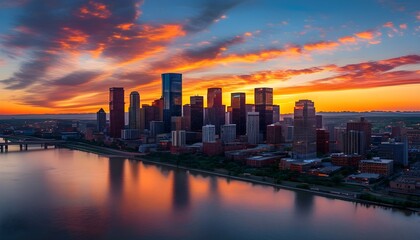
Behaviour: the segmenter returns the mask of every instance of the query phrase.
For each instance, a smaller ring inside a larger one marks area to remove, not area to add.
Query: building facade
[[[130,97],[129,114],[129,129],[136,129],[140,130],[141,129],[140,122],[140,96],[138,92],[134,91],[130,93]]]
[[[119,87],[112,87],[114,88],[110,88],[109,104],[110,114],[110,131],[109,133],[112,138],[120,138],[121,136],[121,130],[124,129],[125,123],[125,118],[124,105],[125,107],[124,98],[124,89]]]
[[[171,117],[178,116],[182,116],[182,74],[176,73],[163,73],[162,76],[162,85],[163,107],[163,114],[164,130],[169,133],[171,130]]]
[[[247,140],[248,138],[248,143],[253,144],[257,144],[261,141],[259,141],[260,137],[259,128],[259,113],[257,112],[249,112],[247,113],[247,117],[246,126],[247,126],[246,130]]]
[[[294,112],[294,124],[293,147],[293,154],[296,159],[310,159],[316,157],[316,128],[315,109],[314,102],[307,100],[300,100],[295,103]]]
[[[191,96],[190,99],[190,130],[195,132],[199,132],[202,131],[202,127],[204,124],[204,111],[203,113],[204,106],[204,97],[202,96]]]
[[[238,92],[236,93],[231,93],[231,111],[232,123],[237,125],[236,126],[236,134],[239,135],[245,135],[246,133],[246,95],[247,94]]]
[[[106,130],[106,112],[101,108],[97,113],[97,131],[100,132],[105,132]]]
[[[262,135],[264,141],[266,139],[266,135],[267,125],[269,125],[273,123],[273,89],[271,88],[255,88],[254,90],[255,112],[259,112],[259,130]]]

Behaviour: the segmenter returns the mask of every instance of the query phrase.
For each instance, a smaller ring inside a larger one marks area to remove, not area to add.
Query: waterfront
[[[365,205],[317,196],[308,193],[291,191],[218,177],[196,174],[186,171],[120,158],[109,158],[90,153],[63,149],[39,150],[41,151],[16,152],[12,151],[0,155],[0,239],[136,239],[140,238],[155,239],[275,239],[284,238],[345,239],[396,239],[416,239],[420,231],[420,216],[414,213]]]

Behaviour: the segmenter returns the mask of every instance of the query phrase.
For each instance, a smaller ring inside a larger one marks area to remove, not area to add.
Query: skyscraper
[[[278,105],[273,105],[273,123],[276,123],[280,121],[280,106]]]
[[[102,107],[97,113],[97,131],[100,132],[105,132],[106,126],[106,113],[103,109]]]
[[[367,121],[366,121],[364,117],[361,117],[359,122],[348,122],[347,124],[347,128],[346,130],[348,135],[350,135],[350,132],[354,132],[352,134],[356,134],[355,132],[357,132],[360,137],[359,143],[360,147],[360,148],[358,153],[363,155],[364,154],[369,150],[371,142],[371,132],[372,124]]]
[[[215,125],[216,134],[220,134],[220,129],[221,125],[225,124],[225,107],[222,103],[222,89],[220,88],[210,88],[208,89],[207,98],[208,118],[208,122],[206,123],[210,124]]]
[[[136,129],[140,130],[140,96],[138,92],[134,91],[130,93],[130,97],[129,116],[129,129]]]
[[[206,125],[202,127],[202,142],[205,143],[211,142],[215,142],[215,126],[213,125]]]
[[[176,73],[163,73],[162,76],[162,85],[163,107],[163,116],[164,128],[165,132],[171,132],[171,117],[176,116],[182,116],[182,74]]]
[[[273,89],[271,88],[256,88],[254,89],[255,111],[260,113],[259,114],[259,127],[260,133],[262,133],[264,140],[266,137],[266,133],[267,125],[269,125],[273,123]]]
[[[294,112],[294,132],[293,147],[293,151],[295,158],[300,159],[308,159],[316,157],[316,123],[314,102],[307,100],[300,100],[295,103]]]
[[[124,104],[125,106],[124,99],[124,89],[119,87],[110,88],[110,90],[109,107],[110,111],[110,136],[114,138],[120,138],[121,136],[121,130],[124,129],[125,121]]]
[[[202,130],[203,123],[203,119],[204,115],[203,116],[204,97],[202,96],[191,96],[190,99],[190,126],[191,131],[198,132]]]
[[[246,133],[246,97],[245,93],[241,93],[237,92],[238,93],[231,93],[231,98],[232,118],[232,123],[237,125],[236,126],[236,134],[239,135],[245,135]]]
[[[234,124],[226,124],[221,126],[221,138],[222,142],[226,144],[227,143],[233,142],[236,138],[236,125]]]
[[[259,142],[259,113],[257,112],[249,112],[247,113],[246,130],[246,134],[248,139],[248,143],[253,144],[258,144]]]

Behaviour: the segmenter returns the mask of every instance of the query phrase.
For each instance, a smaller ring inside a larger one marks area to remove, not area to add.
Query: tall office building
[[[129,116],[129,129],[136,129],[140,130],[140,96],[138,92],[134,91],[130,93],[130,97]]]
[[[215,126],[216,134],[220,134],[220,129],[221,125],[225,124],[225,107],[222,103],[222,89],[220,88],[210,88],[208,89],[207,98],[207,108],[208,118],[207,116],[208,121],[207,124],[211,124]]]
[[[271,88],[255,88],[254,91],[255,108],[255,112],[259,112],[259,128],[260,132],[262,135],[264,140],[266,139],[266,135],[267,125],[269,125],[273,123],[273,89]]]
[[[280,106],[278,105],[273,105],[273,123],[276,123],[280,121]]]
[[[295,103],[294,112],[294,129],[293,152],[296,159],[310,159],[316,157],[316,123],[314,102],[307,100],[300,100]]]
[[[370,149],[371,139],[371,132],[372,124],[367,121],[366,121],[364,117],[360,117],[360,121],[354,122],[349,122],[348,121],[346,130],[348,135],[350,131],[360,132],[358,134],[362,136],[360,139],[360,149],[358,153],[363,155],[364,154]]]
[[[204,102],[204,97],[202,96],[191,96],[190,99],[190,127],[191,131],[198,132],[202,130],[204,114],[203,112]]]
[[[182,116],[182,74],[176,73],[163,73],[162,76],[162,85],[163,107],[163,116],[164,128],[165,132],[171,132],[171,117],[176,116]]]
[[[184,125],[186,131],[191,131],[191,105],[189,104],[184,104],[183,107],[182,114]]]
[[[382,142],[378,147],[378,156],[383,159],[390,159],[394,160],[394,164],[398,164],[404,166],[408,166],[408,145],[406,140],[405,138],[403,142],[388,141],[390,142]]]
[[[163,121],[163,97],[160,98],[153,101],[152,105],[155,109],[155,115],[154,119],[157,121]]]
[[[249,112],[247,113],[246,130],[246,134],[248,139],[248,143],[253,144],[258,144],[259,142],[260,137],[259,126],[259,113],[257,112]]]
[[[121,130],[124,129],[125,124],[124,101],[124,89],[119,87],[112,87],[114,88],[110,88],[109,104],[110,114],[110,136],[114,138],[120,138],[121,136]]]
[[[275,144],[273,145],[279,144],[284,142],[284,139],[282,131],[282,125],[281,127],[280,123],[274,123],[267,126],[267,138],[266,140],[267,144]]]
[[[236,125],[234,124],[226,124],[221,126],[221,139],[223,143],[228,143],[233,142],[236,138]]]
[[[323,127],[323,119],[322,115],[316,115],[316,128],[318,129],[322,129]]]
[[[206,125],[202,127],[202,142],[205,143],[211,142],[215,142],[215,126],[213,125]]]
[[[100,132],[105,132],[106,128],[106,113],[103,109],[102,107],[97,113],[97,131]]]
[[[238,93],[231,93],[231,99],[232,119],[232,123],[237,125],[236,126],[236,134],[239,135],[245,135],[246,133],[246,97],[245,93],[241,93],[237,92]]]

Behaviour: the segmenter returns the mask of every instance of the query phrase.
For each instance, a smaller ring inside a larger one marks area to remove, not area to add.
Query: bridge
[[[45,149],[47,149],[49,145],[50,146],[55,146],[55,147],[60,144],[65,143],[65,141],[61,140],[48,139],[44,139],[40,138],[24,136],[4,135],[0,135],[0,138],[3,138],[5,142],[1,142],[0,145],[0,151],[1,153],[6,152],[8,152],[9,146],[17,145],[20,147],[20,151],[27,150],[28,150],[28,145],[39,145]]]

